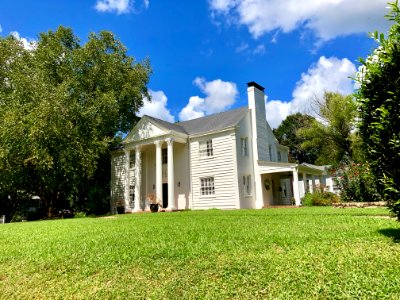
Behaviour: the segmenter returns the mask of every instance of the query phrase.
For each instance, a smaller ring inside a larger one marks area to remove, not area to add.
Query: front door
[[[163,208],[167,208],[168,206],[168,183],[163,183],[163,193],[162,191],[163,197],[163,202],[162,204]]]
[[[291,204],[291,200],[290,183],[290,179],[286,178],[280,180],[281,188],[281,194],[282,204],[285,205],[289,205]]]

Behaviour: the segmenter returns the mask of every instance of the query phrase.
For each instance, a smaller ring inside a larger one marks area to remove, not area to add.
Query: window
[[[208,140],[206,141],[200,141],[199,144],[199,153],[200,157],[209,157],[213,156],[213,149],[212,140]]]
[[[245,138],[241,138],[241,143],[242,155],[244,156],[248,156],[248,139],[247,137]]]
[[[167,164],[168,162],[167,149],[165,148],[163,149],[162,150],[162,164]]]
[[[278,162],[281,162],[282,160],[281,152],[279,150],[277,153]]]
[[[200,187],[201,196],[213,195],[215,194],[214,181],[214,177],[208,177],[206,178],[202,178],[200,179],[201,183],[201,189]]]
[[[131,170],[133,167],[134,169],[135,163],[135,158],[136,160],[135,152],[131,152],[130,155],[129,161]]]
[[[272,160],[272,145],[270,145],[268,146],[269,154],[269,158],[271,162]]]
[[[251,175],[246,175],[244,176],[243,177],[243,181],[244,195],[247,196],[251,195]]]

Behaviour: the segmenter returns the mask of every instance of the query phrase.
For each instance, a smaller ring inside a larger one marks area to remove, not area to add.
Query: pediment
[[[162,128],[153,123],[148,119],[144,117],[137,124],[132,130],[126,137],[124,140],[124,143],[144,140],[163,135],[167,134],[168,132]]]

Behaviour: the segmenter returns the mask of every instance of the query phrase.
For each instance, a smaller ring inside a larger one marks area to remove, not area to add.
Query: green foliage
[[[380,217],[388,217],[388,209],[338,209],[330,207],[299,208],[225,211],[218,210],[196,211],[173,213],[118,215],[111,218],[82,218],[0,225],[0,290],[2,299],[221,299],[396,299],[400,293],[400,252],[400,224]]]
[[[358,135],[354,132],[355,126],[355,121],[357,114],[357,109],[355,101],[351,95],[345,96],[337,93],[325,92],[323,100],[318,100],[319,116],[320,121],[314,120],[309,127],[301,128],[297,131],[298,136],[304,141],[301,145],[302,148],[307,150],[318,149],[319,156],[314,163],[322,165],[339,163],[344,160],[352,159],[357,161],[361,159],[361,153],[359,149]]]
[[[387,18],[394,23],[390,29],[387,36],[375,32],[372,36],[379,45],[366,60],[361,60],[362,65],[358,74],[360,87],[356,94],[358,101],[361,121],[359,127],[361,136],[372,168],[380,183],[380,190],[391,205],[393,212],[397,214],[400,221],[400,102],[400,86],[399,82],[400,66],[400,10],[397,1],[389,4],[392,10]]]
[[[377,188],[377,181],[368,162],[364,163],[357,163],[341,164],[337,167],[331,170],[333,176],[334,176],[340,191],[341,200],[345,202],[350,202],[354,201],[361,202],[368,202],[381,201],[382,197]]]
[[[335,194],[331,192],[327,191],[324,190],[324,187],[316,187],[316,190],[312,193],[306,193],[304,197],[302,199],[302,204],[305,206],[330,206],[334,203],[339,203],[339,197]]]
[[[279,126],[278,128],[273,130],[275,136],[278,140],[280,144],[284,145],[289,147],[289,162],[295,162],[302,163],[304,162],[313,164],[317,158],[319,150],[317,146],[306,150],[301,147],[301,144],[305,142],[305,139],[297,135],[297,131],[301,128],[309,128],[315,119],[316,118],[306,115],[300,113],[296,113],[288,116]]]
[[[34,51],[25,49],[22,43],[11,36],[0,39],[0,128],[0,190],[7,195],[15,195],[19,190],[31,195],[38,195],[42,201],[42,206],[50,216],[58,209],[73,206],[77,203],[84,205],[92,194],[100,195],[98,190],[103,188],[103,196],[108,184],[95,178],[98,168],[109,168],[109,149],[115,145],[115,137],[117,133],[127,131],[136,121],[135,113],[142,105],[143,96],[148,96],[146,85],[149,79],[150,68],[148,61],[137,63],[126,52],[126,48],[109,32],[92,33],[85,44],[81,45],[78,39],[69,28],[60,27],[55,31],[41,33]],[[99,165],[107,162],[107,167]]]

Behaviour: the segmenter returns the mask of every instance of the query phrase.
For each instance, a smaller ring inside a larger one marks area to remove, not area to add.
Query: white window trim
[[[241,150],[242,156],[247,157],[245,156],[249,156],[249,148],[248,137],[242,137],[241,140]]]
[[[205,177],[200,177],[199,180],[199,193],[201,198],[205,198],[216,197],[215,186],[215,177],[213,176],[209,176]],[[214,192],[213,194],[204,194],[203,196],[202,189],[202,180],[206,180],[207,179],[212,179],[213,185],[212,187]]]
[[[206,159],[213,158],[214,156],[214,148],[213,141],[212,139],[209,139],[205,140],[199,141],[199,158],[202,159]],[[211,142],[211,152],[208,148],[208,142]],[[205,149],[202,149],[202,145],[205,145]],[[211,155],[208,155],[209,150],[211,153]]]
[[[243,189],[243,193],[245,197],[249,197],[253,195],[252,180],[251,175],[249,174],[244,174],[242,178],[243,182],[242,180]]]

